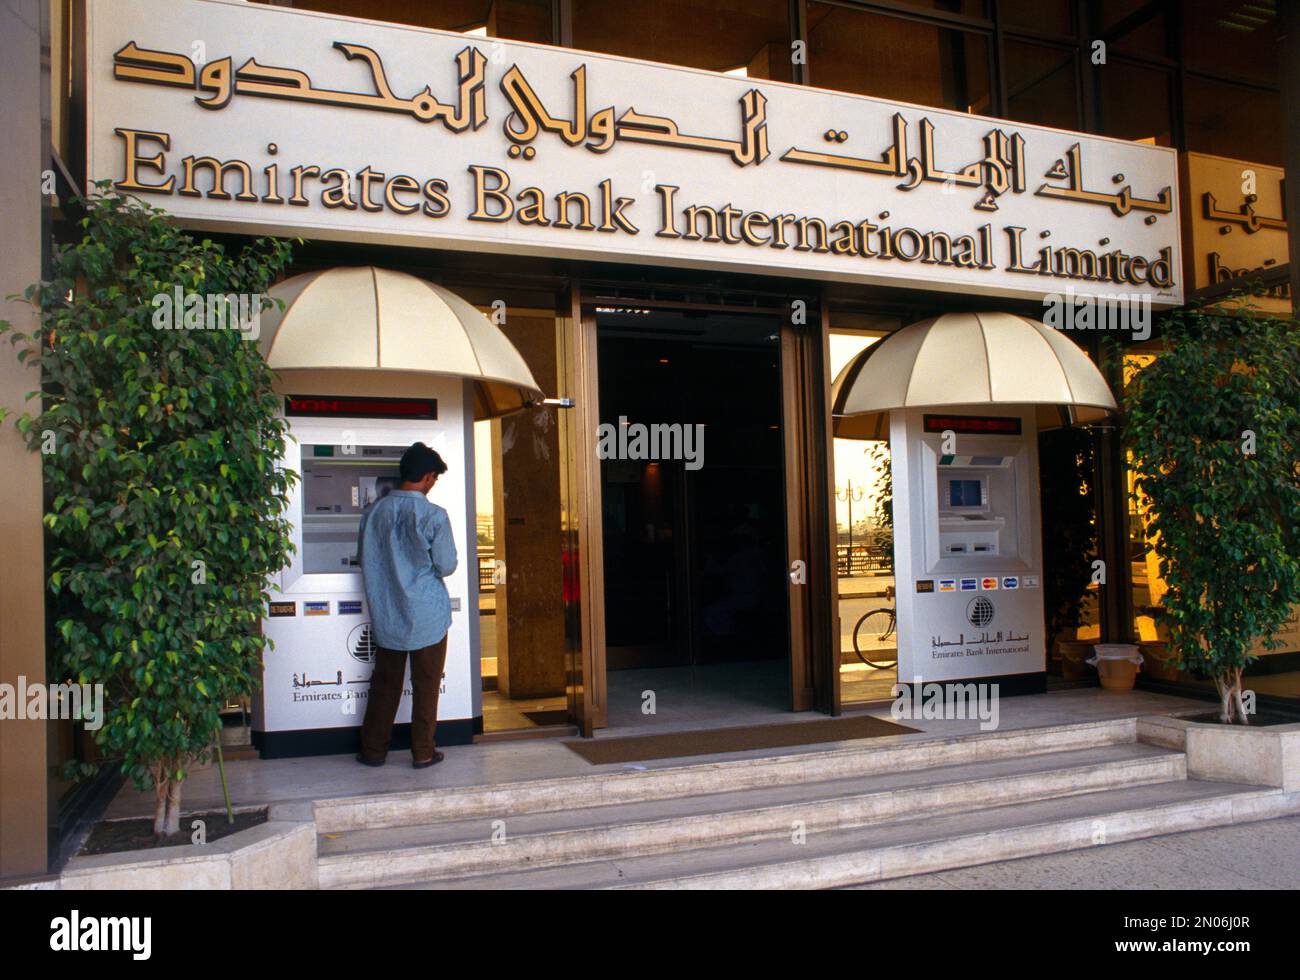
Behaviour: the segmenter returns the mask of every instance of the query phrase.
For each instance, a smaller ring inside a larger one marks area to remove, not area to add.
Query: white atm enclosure
[[[1033,406],[998,406],[999,415],[989,415],[990,406],[893,410],[889,416],[894,499],[899,684],[1037,675],[1023,678],[1030,686],[1042,682],[1046,669],[1036,423]]]
[[[368,695],[374,652],[361,576],[356,563],[357,529],[363,508],[397,485],[400,455],[415,441],[423,441],[440,454],[449,467],[430,493],[430,500],[448,510],[459,558],[456,572],[445,581],[452,601],[452,618],[440,701],[437,739],[440,744],[469,743],[481,721],[481,682],[478,656],[478,584],[474,510],[472,405],[469,381],[429,376],[417,398],[295,393],[284,398],[291,436],[283,465],[301,475],[289,502],[296,554],[274,583],[263,630],[275,645],[264,653],[262,686],[253,706],[253,739],[264,758],[353,752]],[[399,726],[410,723],[409,666],[405,692],[397,717]]]

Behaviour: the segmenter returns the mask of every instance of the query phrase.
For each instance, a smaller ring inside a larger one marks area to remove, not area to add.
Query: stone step
[[[717,761],[691,763],[680,759],[654,761],[641,771],[617,766],[593,766],[590,774],[463,787],[432,786],[424,790],[317,800],[314,811],[318,830],[323,834],[417,825],[483,816],[493,817],[665,799],[684,796],[884,774],[1136,742],[1137,722],[1133,717],[939,738],[922,733],[857,740],[845,747],[808,749]]]
[[[1186,763],[1183,754],[1149,745],[1131,743],[941,767],[697,794],[666,799],[517,814],[504,810],[471,818],[403,827],[322,835],[318,844],[321,887],[366,887],[412,880],[460,877],[590,861],[595,858],[677,852],[764,838],[786,839],[797,825],[809,834],[864,826],[1129,786],[1186,780]],[[494,830],[505,835],[494,843]]]
[[[598,888],[749,889],[811,889],[843,887],[921,874],[1300,813],[1300,793],[1228,783],[1178,780],[1044,800],[808,834],[805,844],[795,844],[790,835],[678,852],[622,857],[522,871],[422,881],[389,887],[432,889],[594,889]]]

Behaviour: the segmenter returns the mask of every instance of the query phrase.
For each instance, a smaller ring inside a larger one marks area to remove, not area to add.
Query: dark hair
[[[446,472],[448,467],[439,454],[422,442],[417,442],[405,451],[400,462],[400,475],[404,482],[418,483],[430,472],[440,475]]]

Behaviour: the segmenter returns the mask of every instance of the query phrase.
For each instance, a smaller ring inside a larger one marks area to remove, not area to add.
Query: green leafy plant
[[[1090,486],[1095,456],[1092,434],[1085,429],[1066,427],[1042,433],[1039,440],[1040,484],[1044,578],[1043,591],[1049,642],[1059,636],[1064,630],[1082,625],[1084,601],[1091,581],[1093,559],[1097,550],[1097,529]]]
[[[205,759],[220,730],[222,705],[256,688],[264,645],[260,626],[269,577],[290,558],[290,525],[283,515],[293,474],[278,469],[287,434],[272,387],[272,373],[255,345],[238,328],[160,329],[160,297],[255,296],[257,315],[272,302],[265,293],[289,263],[291,245],[279,240],[259,240],[234,253],[209,240],[196,240],[172,224],[165,212],[114,192],[105,183],[81,203],[81,240],[55,249],[52,278],[24,293],[38,311],[39,331],[27,335],[2,322],[23,361],[40,365],[39,408],[15,418],[31,449],[42,453],[46,503],[46,555],[51,614],[51,660],[57,671],[78,683],[103,684],[105,715],[95,741],[142,788],[156,792],[155,832],[166,836],[179,831],[181,788],[188,766]]]
[[[1169,627],[1170,645],[1182,664],[1214,680],[1220,697],[1221,722],[1249,724],[1243,699],[1242,670],[1250,663],[1252,642],[1277,632],[1300,597],[1300,324],[1242,308],[1178,311],[1164,321],[1165,350],[1134,376],[1125,389],[1125,439],[1133,457],[1136,493],[1145,497],[1149,528],[1168,589],[1159,613]]]

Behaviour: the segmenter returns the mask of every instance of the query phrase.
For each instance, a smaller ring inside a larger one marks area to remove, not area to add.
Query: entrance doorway
[[[765,317],[694,311],[597,310],[606,677],[609,727],[638,727],[659,723],[739,723],[792,707],[787,579],[785,473],[779,328]]]

